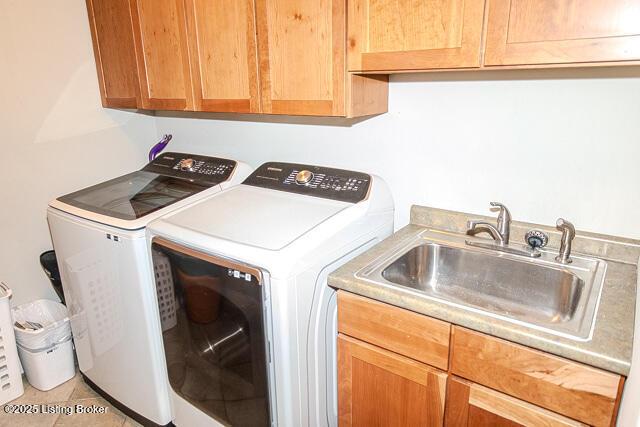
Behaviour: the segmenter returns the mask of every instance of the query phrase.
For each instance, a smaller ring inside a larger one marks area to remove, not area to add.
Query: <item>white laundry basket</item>
[[[9,300],[12,292],[4,283],[0,282],[0,405],[15,399],[24,393],[19,361],[17,352],[10,305]]]
[[[154,250],[152,254],[156,286],[158,307],[160,316],[162,333],[172,328],[177,325],[177,317],[176,310],[177,304],[174,293],[174,285],[170,262],[167,256],[159,252]]]
[[[37,322],[43,327],[36,330],[24,330],[14,326],[18,351],[27,379],[32,386],[43,391],[49,390],[65,382],[74,377],[75,371],[71,329],[66,307],[58,302],[47,300],[37,300],[13,308],[13,317],[15,322]]]

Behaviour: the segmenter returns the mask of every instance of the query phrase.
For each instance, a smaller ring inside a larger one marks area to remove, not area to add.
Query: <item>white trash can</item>
[[[75,371],[71,329],[66,307],[60,303],[48,300],[37,300],[13,308],[14,329],[20,358],[28,381],[34,387],[43,391],[49,390],[65,382],[74,377]],[[29,323],[41,326],[34,330],[20,328],[16,324],[30,325]]]
[[[0,282],[0,405],[13,400],[20,396],[24,393],[20,364],[16,347],[10,304],[11,290],[4,283]]]

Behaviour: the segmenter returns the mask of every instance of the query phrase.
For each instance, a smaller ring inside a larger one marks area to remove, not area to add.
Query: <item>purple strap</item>
[[[148,155],[149,157],[149,161],[150,161],[154,160],[157,156],[157,155],[161,153],[170,141],[172,139],[172,135],[170,134],[165,134],[160,141],[151,148]]]

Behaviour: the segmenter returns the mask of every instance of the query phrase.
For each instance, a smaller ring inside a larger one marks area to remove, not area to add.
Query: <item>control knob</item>
[[[189,172],[193,171],[195,165],[195,161],[193,159],[187,158],[188,159],[183,159],[179,162],[179,166],[182,171],[189,171]]]
[[[309,183],[312,179],[314,175],[311,171],[306,170],[302,170],[295,175],[295,182],[298,184],[303,185]]]

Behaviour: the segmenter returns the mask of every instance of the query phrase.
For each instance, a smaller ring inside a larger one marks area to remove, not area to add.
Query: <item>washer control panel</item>
[[[193,182],[200,182],[208,184],[216,184],[228,180],[232,174],[237,162],[231,160],[213,157],[181,153],[168,152],[170,153],[163,153],[143,168],[144,171],[152,172],[189,180]]]
[[[371,182],[371,176],[360,172],[308,165],[274,162],[268,162],[261,166],[243,182],[243,184],[306,195],[354,203],[359,202],[367,198],[368,193]]]

